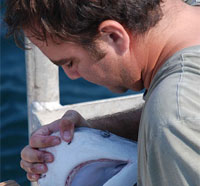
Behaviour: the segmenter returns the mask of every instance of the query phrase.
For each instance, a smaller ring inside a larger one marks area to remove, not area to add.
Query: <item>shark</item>
[[[54,162],[47,164],[48,170],[44,175],[43,173],[38,181],[38,186],[132,186],[136,184],[137,180],[137,143],[128,139],[118,136],[107,131],[98,130],[84,127],[80,127],[75,129],[74,137],[71,143],[63,141],[58,145],[53,147],[49,147],[41,150],[49,152],[54,155]],[[59,132],[57,132],[52,135],[60,136]]]

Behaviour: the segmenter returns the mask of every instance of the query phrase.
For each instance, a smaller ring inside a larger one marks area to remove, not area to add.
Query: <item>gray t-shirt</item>
[[[138,186],[200,186],[200,45],[181,50],[168,59],[156,74],[145,97],[145,104],[142,115],[139,132],[138,151]]]

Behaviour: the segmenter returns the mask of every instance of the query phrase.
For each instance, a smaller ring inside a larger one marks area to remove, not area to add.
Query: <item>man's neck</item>
[[[196,45],[200,45],[200,26],[199,22],[200,18],[200,8],[194,7],[189,6],[179,0],[166,0],[162,7],[164,16],[160,22],[153,28],[142,38],[137,38],[137,43],[134,48],[136,58],[138,63],[140,63],[142,70],[142,74],[141,74],[145,89],[148,89],[152,80],[156,73],[159,69],[165,62],[168,58],[181,49]]]

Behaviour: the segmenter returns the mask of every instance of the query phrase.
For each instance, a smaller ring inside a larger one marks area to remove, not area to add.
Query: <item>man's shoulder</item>
[[[153,90],[154,91],[155,87],[161,91],[163,90],[167,92],[176,87],[176,85],[180,80],[180,76],[186,71],[190,69],[188,68],[192,68],[192,72],[197,71],[196,73],[198,74],[200,67],[200,45],[196,45],[198,46],[194,46],[186,48],[185,48],[177,52],[168,59],[166,61],[161,67],[155,75],[152,81],[148,90],[148,92],[145,97],[145,101],[151,94]],[[162,88],[161,90],[159,86],[163,87]]]
[[[179,120],[194,119],[200,119],[199,113],[200,107],[200,59],[200,46],[189,48],[181,51],[174,57],[164,65],[155,79],[145,97],[146,105],[146,110],[149,117],[154,117],[163,121],[171,119]]]

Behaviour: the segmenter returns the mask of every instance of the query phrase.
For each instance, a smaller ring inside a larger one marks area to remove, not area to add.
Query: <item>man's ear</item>
[[[130,42],[130,38],[128,33],[123,26],[119,23],[115,21],[111,20],[107,20],[103,22],[102,22],[99,27],[100,38],[105,42],[109,43],[107,44],[113,47],[117,54],[122,55],[124,55],[129,49]]]

